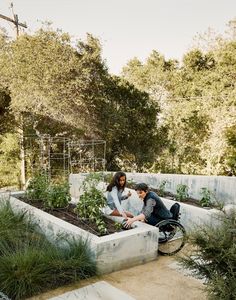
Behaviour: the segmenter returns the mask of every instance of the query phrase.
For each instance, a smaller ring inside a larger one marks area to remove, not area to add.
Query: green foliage
[[[147,93],[140,91],[126,80],[114,76],[107,78],[103,94],[104,96],[103,100],[96,106],[98,126],[101,132],[101,136],[106,142],[106,151],[107,169],[113,171],[123,169],[132,171],[135,170],[137,171],[144,170],[146,165],[150,164],[153,161],[156,150],[160,143],[156,143],[157,139],[156,131],[157,127],[156,116],[159,108],[157,104],[151,100]],[[140,143],[140,140],[153,140],[147,148],[145,143]]]
[[[235,146],[232,142],[235,135],[235,86],[236,48],[234,24],[235,26],[235,19],[231,23],[232,38],[207,36],[204,40],[208,43],[207,48],[203,49],[196,47],[185,54],[181,65],[174,61],[169,61],[157,52],[153,51],[144,63],[135,58],[126,65],[123,70],[124,77],[138,88],[148,93],[150,97],[160,106],[159,125],[155,133],[159,135],[158,143],[162,143],[156,152],[156,159],[151,170],[157,172],[217,175],[234,175],[236,171]],[[160,133],[165,131],[165,135]]]
[[[19,247],[23,247],[30,236],[32,240],[36,237],[34,233],[37,226],[30,221],[26,219],[25,213],[14,214],[11,207],[7,201],[1,198],[2,201],[0,205],[0,256],[4,255],[4,254],[8,249],[16,251]],[[39,238],[39,233],[37,238]]]
[[[106,205],[106,199],[103,194],[104,193],[96,188],[96,187],[99,182],[101,179],[101,174],[99,173],[92,173],[87,176],[83,182],[83,189],[84,193],[80,196],[80,199],[77,205],[76,210],[81,218],[85,218],[90,220],[91,221],[96,223],[98,230],[101,234],[105,234],[107,231],[105,223],[103,220],[103,215],[101,209],[105,207]]]
[[[30,180],[26,190],[26,194],[29,199],[36,200],[42,200],[42,201],[46,198],[47,194],[47,190],[49,187],[49,180],[48,176],[44,173],[40,173],[38,174],[37,174],[32,178]]]
[[[46,207],[53,208],[63,208],[67,206],[68,206],[70,200],[71,200],[69,187],[70,188],[69,184],[67,182],[63,182],[65,183],[52,184],[47,188],[46,192],[46,196],[44,200],[44,203]]]
[[[9,106],[17,118],[19,112],[24,115],[25,132],[32,134],[39,133],[62,134],[66,133],[78,137],[106,139],[106,158],[108,170],[115,170],[120,168],[143,170],[152,163],[155,151],[161,144],[156,134],[156,116],[159,108],[156,102],[151,100],[147,93],[139,90],[125,80],[109,74],[101,55],[101,46],[99,40],[89,34],[86,41],[79,41],[75,47],[71,45],[71,40],[69,35],[48,28],[40,30],[32,35],[26,34],[22,35],[14,42],[6,42],[0,52],[0,65],[2,80],[4,84],[4,92],[7,87],[11,96]],[[147,149],[144,143],[139,143],[146,138],[154,141]]]
[[[116,230],[118,231],[123,229],[123,227],[122,223],[120,223],[116,222],[115,225]]]
[[[161,181],[161,182],[158,187],[158,195],[161,197],[163,197],[165,193],[165,187],[168,182],[168,180],[165,180]]]
[[[136,184],[136,182],[132,179],[128,179],[126,183],[126,186],[132,189],[134,189]]]
[[[202,197],[201,196],[200,202],[201,206],[206,207],[211,207],[212,205],[212,192],[207,188],[203,187],[203,189],[202,187],[200,193]]]
[[[193,246],[193,252],[187,253],[184,257],[180,258],[181,263],[187,268],[193,271],[197,277],[204,278],[206,282],[209,299],[216,300],[223,300],[236,299],[236,241],[236,211],[232,211],[228,214],[222,213],[217,215],[214,224],[205,224],[195,229],[195,230],[190,237],[190,242]]]
[[[176,194],[176,200],[181,202],[182,201],[186,200],[188,197],[188,186],[184,184],[179,184],[177,185]]]
[[[0,134],[0,186],[18,186],[19,184],[19,170],[20,166],[19,153],[19,142],[16,134],[11,133],[7,133],[1,136]]]
[[[62,285],[72,283],[96,274],[96,265],[92,258],[92,254],[87,243],[80,240],[68,240],[64,237],[59,237],[52,244],[33,222],[23,213],[14,214],[9,204],[0,206],[0,289],[12,299],[24,299],[35,295],[49,289],[53,289]],[[62,241],[64,246],[60,246]]]
[[[79,41],[76,47],[72,45],[70,36],[60,31],[54,31],[50,28],[42,29],[32,35],[24,34],[14,41],[9,40],[4,34],[0,34],[0,128],[1,140],[5,138],[5,134],[14,129],[20,111],[24,116],[24,132],[35,135],[35,130],[41,133],[73,135],[78,138],[100,138],[106,140],[106,169],[114,171],[120,169],[128,171],[220,175],[236,175],[235,116],[235,72],[236,64],[235,19],[230,22],[231,37],[211,37],[203,38],[207,43],[207,49],[199,46],[185,53],[182,64],[175,60],[168,60],[156,50],[152,51],[144,63],[136,58],[132,59],[124,68],[122,78],[110,75],[101,55],[102,51],[100,41],[88,33],[87,41]],[[0,185],[16,184],[18,175],[13,161],[20,162],[15,156],[11,155],[9,165],[6,151],[0,151],[1,166]]]
[[[71,199],[70,194],[69,188],[70,188],[68,183],[66,182],[60,182],[56,183],[50,182],[50,181],[47,175],[43,173],[39,173],[29,181],[29,184],[26,190],[26,194],[29,199],[33,201],[37,201],[38,200],[42,201],[45,207],[48,208],[61,208],[66,207]]]
[[[14,117],[10,112],[10,103],[11,99],[9,93],[9,91],[5,88],[1,86],[1,76],[0,79],[0,134],[3,134],[8,132],[13,129],[14,125]]]
[[[104,180],[106,183],[110,183],[111,182],[113,177],[113,173],[107,173],[106,175],[105,173]]]

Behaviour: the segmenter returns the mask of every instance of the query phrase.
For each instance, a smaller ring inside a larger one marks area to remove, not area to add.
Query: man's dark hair
[[[135,190],[137,191],[138,190],[146,192],[148,192],[149,188],[147,184],[145,183],[139,183],[135,185]]]

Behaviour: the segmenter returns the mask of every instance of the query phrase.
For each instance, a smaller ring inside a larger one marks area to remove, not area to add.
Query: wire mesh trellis
[[[105,171],[105,166],[106,162],[105,158],[106,152],[106,142],[103,140],[76,140],[66,137],[53,137],[49,135],[26,135],[24,138],[25,155],[26,165],[26,173],[28,178],[32,176],[37,172],[43,172],[47,175],[49,179],[60,176],[64,177],[68,177],[70,173],[76,173],[101,171]]]
[[[106,162],[105,158],[106,152],[106,142],[103,140],[79,140],[77,141],[71,141],[69,149],[70,149],[70,159],[71,173],[89,172],[94,171],[92,172],[101,171],[105,171],[105,166]]]

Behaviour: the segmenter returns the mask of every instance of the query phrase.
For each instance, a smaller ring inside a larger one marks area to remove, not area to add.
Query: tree
[[[62,32],[41,29],[33,35],[21,35],[17,41],[9,41],[2,50],[0,57],[0,62],[3,72],[3,80],[11,96],[10,107],[16,116],[19,112],[24,118],[24,134],[41,134],[45,133],[61,135],[66,134],[78,138],[101,138],[107,141],[107,154],[108,168],[117,168],[122,165],[121,160],[125,160],[129,165],[136,165],[137,168],[142,169],[142,165],[150,163],[153,159],[152,151],[156,141],[156,118],[158,107],[148,96],[145,92],[140,91],[126,81],[110,75],[101,56],[101,46],[99,40],[89,34],[86,41],[78,41],[77,45],[72,47],[70,37]],[[147,148],[137,140],[136,136],[145,137],[152,140],[152,147]]]
[[[234,127],[235,123],[235,55],[234,23],[231,22],[231,34],[226,37],[209,34],[204,36],[207,48],[194,48],[185,54],[181,65],[179,66],[177,61],[172,60],[166,61],[162,55],[155,51],[151,53],[145,63],[141,63],[137,58],[131,60],[123,70],[124,77],[140,89],[148,93],[152,100],[156,101],[160,108],[159,117],[159,124],[157,132],[164,131],[166,139],[162,139],[163,145],[161,156],[157,156],[153,171],[204,174],[235,174],[235,150],[227,137],[227,131]]]
[[[141,92],[125,80],[115,76],[112,77],[107,77],[107,80],[103,96],[104,101],[97,107],[98,127],[101,131],[101,136],[107,143],[107,167],[109,170],[113,170],[122,168],[126,170],[145,170],[145,164],[153,162],[153,154],[157,148],[156,129],[156,118],[158,111],[158,107],[153,103],[145,92]]]

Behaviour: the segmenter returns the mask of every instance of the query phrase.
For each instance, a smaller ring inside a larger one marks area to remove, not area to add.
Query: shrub
[[[0,290],[13,299],[24,299],[52,288],[55,288],[64,284],[71,283],[88,277],[96,274],[96,266],[93,259],[93,255],[89,247],[88,243],[81,240],[76,241],[72,240],[66,240],[65,237],[59,237],[53,243],[41,232],[36,224],[22,212],[14,214],[9,204],[3,204],[0,208]]]
[[[31,220],[26,218],[25,213],[21,212],[22,213],[14,213],[9,203],[10,202],[3,202],[0,206],[0,257],[4,253],[9,249],[17,250],[21,246],[23,247],[25,242],[27,241],[29,236],[32,235],[32,240],[34,235],[37,225],[32,222]],[[39,236],[39,232],[38,234],[37,236]]]
[[[110,183],[111,182],[113,177],[113,173],[108,173],[104,175],[104,180],[106,183]]]
[[[209,299],[220,300],[236,300],[236,211],[231,211],[229,214],[223,213],[217,215],[217,224],[205,224],[193,232],[190,238],[190,242],[194,247],[194,251],[180,258],[180,262],[187,268],[191,269],[197,277],[204,278],[206,281],[207,291],[209,295]]]

